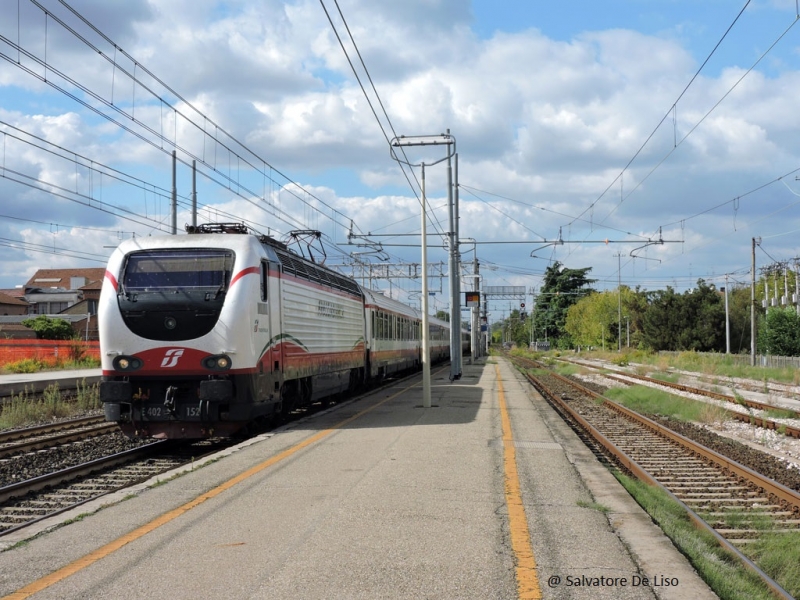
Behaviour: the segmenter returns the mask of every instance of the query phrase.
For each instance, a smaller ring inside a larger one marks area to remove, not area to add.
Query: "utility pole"
[[[192,165],[192,213],[191,217],[192,221],[192,226],[196,228],[197,222],[197,200],[196,177],[196,160],[192,160]]]
[[[175,149],[172,152],[172,183],[171,206],[171,235],[177,235],[177,193],[176,170],[177,161]]]
[[[725,276],[725,313],[726,335],[726,354],[730,354],[730,322],[729,313],[728,290],[729,287],[728,282],[728,273]]]
[[[615,255],[618,259],[618,352],[622,353],[621,352],[621,339],[622,341],[621,332],[621,322],[622,318],[621,311],[621,258],[622,254],[619,252]]]
[[[459,292],[460,274],[458,244],[457,219],[453,181],[453,174],[451,156],[455,154],[457,170],[457,156],[455,152],[456,140],[450,135],[450,131],[448,128],[446,136],[452,140],[453,153],[448,153],[447,164],[448,197],[449,217],[449,246],[450,298],[450,342],[451,356],[450,381],[461,379],[461,347],[460,304]]]
[[[800,268],[798,268],[798,259],[794,259],[795,261],[795,287],[794,302],[796,306],[796,310],[799,317],[800,315]]]
[[[753,237],[752,239],[751,260],[751,362],[750,360],[751,366],[755,366],[756,346],[756,311],[755,288],[756,266],[755,251],[756,243],[760,244],[761,239]]]

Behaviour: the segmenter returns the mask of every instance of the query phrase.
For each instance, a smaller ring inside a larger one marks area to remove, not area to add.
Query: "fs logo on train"
[[[170,349],[165,352],[165,354],[160,366],[163,368],[171,368],[176,366],[180,358],[184,353],[184,349]]]

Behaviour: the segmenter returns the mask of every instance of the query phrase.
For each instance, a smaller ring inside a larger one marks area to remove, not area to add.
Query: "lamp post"
[[[431,394],[429,344],[430,337],[429,322],[427,267],[427,237],[426,212],[425,167],[435,165],[446,160],[450,161],[455,151],[455,139],[448,134],[429,136],[402,136],[393,138],[390,143],[390,153],[393,159],[400,163],[413,167],[417,166],[421,167],[421,233],[422,321],[422,360],[423,382],[423,408],[431,408]],[[407,159],[398,157],[394,148],[410,146],[428,146],[431,145],[448,145],[447,155],[433,162],[423,162],[412,164]],[[451,316],[451,330],[455,327]],[[460,340],[460,326],[456,336]],[[452,354],[452,333],[451,335],[451,356]]]

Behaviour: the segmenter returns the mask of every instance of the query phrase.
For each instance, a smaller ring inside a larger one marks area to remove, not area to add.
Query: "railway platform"
[[[683,557],[563,421],[502,357],[463,365],[463,379],[450,383],[447,369],[432,369],[432,408],[422,408],[421,375],[397,381],[393,386],[336,406],[243,443],[182,472],[159,477],[164,485],[143,484],[116,497],[102,499],[59,518],[69,524],[39,523],[39,531],[3,540],[5,551],[0,552],[0,599],[141,598],[510,599],[514,598],[661,599],[716,598]]]
[[[63,387],[75,387],[78,381],[90,385],[101,381],[101,369],[82,369],[51,371],[45,371],[34,373],[4,374],[0,376],[0,399],[21,393],[27,390],[33,393],[41,392],[51,384],[58,383]]]

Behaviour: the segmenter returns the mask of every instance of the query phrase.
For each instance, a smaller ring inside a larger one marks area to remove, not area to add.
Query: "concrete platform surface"
[[[50,385],[57,382],[64,388],[75,387],[76,382],[84,382],[88,385],[100,382],[102,373],[100,368],[93,369],[83,369],[47,371],[32,373],[6,374],[0,375],[0,398],[22,393],[26,390],[33,392],[40,392]]]
[[[523,598],[650,599],[715,598],[686,561],[563,422],[504,359],[492,358],[463,366],[463,379],[449,383],[447,370],[433,370],[431,408],[422,408],[420,375],[398,382],[392,387],[343,404],[244,443],[160,486],[141,486],[119,498],[103,500],[76,510],[67,526],[40,525],[41,534],[0,553],[0,597],[48,599],[211,598],[260,599],[502,599]],[[673,586],[652,585],[668,577]],[[3,540],[6,546],[26,536]]]

